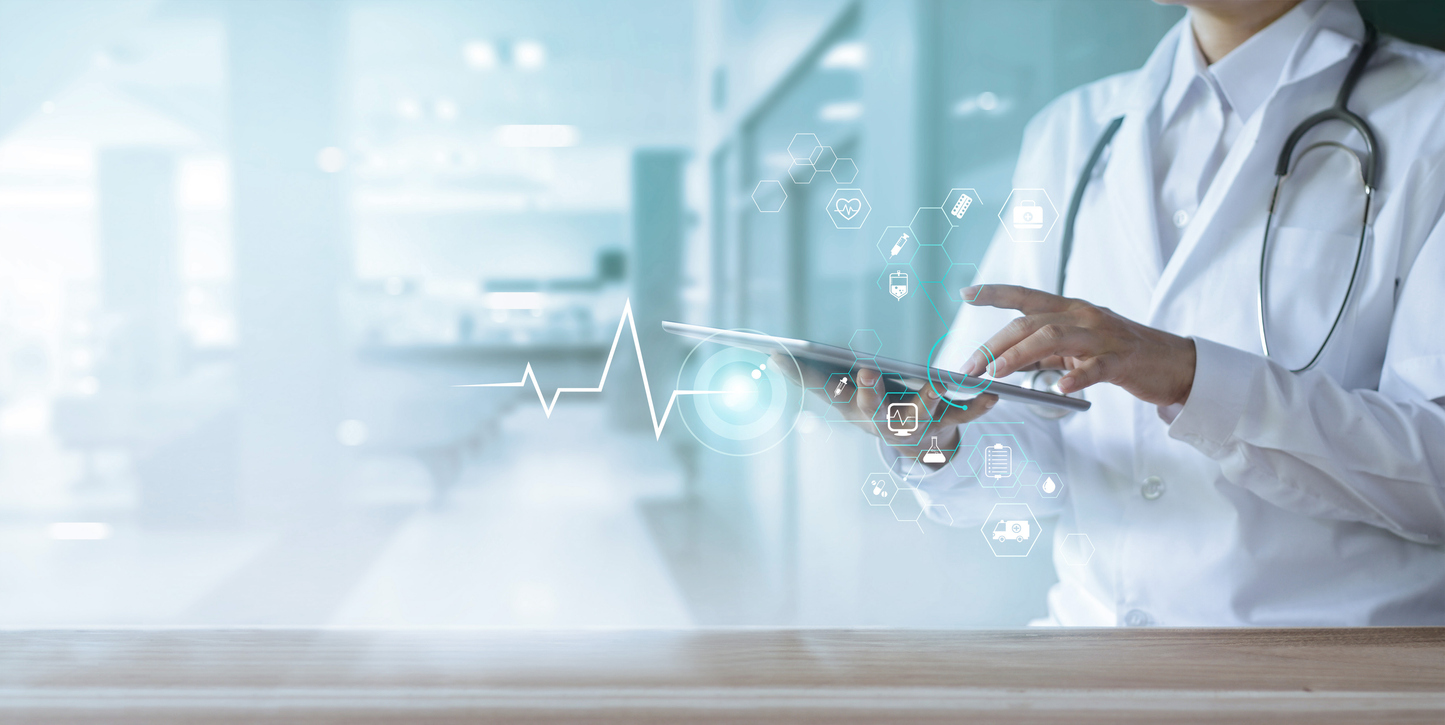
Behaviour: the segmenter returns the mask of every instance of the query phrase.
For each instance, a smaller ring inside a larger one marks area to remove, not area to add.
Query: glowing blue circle
[[[692,389],[729,391],[723,395],[696,396],[695,408],[704,424],[711,432],[731,440],[741,441],[757,438],[777,424],[787,409],[787,382],[778,374],[762,376],[756,382],[750,379],[750,373],[757,370],[757,353],[735,348],[727,348],[711,356],[704,362],[695,376]],[[753,389],[750,398],[739,401],[731,386],[745,384]],[[734,370],[725,370],[729,367],[738,368]]]

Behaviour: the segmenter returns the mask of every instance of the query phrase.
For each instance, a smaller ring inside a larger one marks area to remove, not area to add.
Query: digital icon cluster
[[[823,176],[841,187],[835,190],[826,203],[825,209],[836,228],[842,230],[861,229],[871,212],[871,205],[861,189],[846,186],[854,183],[858,174],[858,166],[851,157],[839,157],[831,146],[823,144],[815,133],[802,132],[794,135],[787,148],[789,161],[788,178],[793,184],[808,185]],[[776,213],[782,210],[789,196],[781,179],[758,181],[751,196],[758,211],[764,213]]]
[[[838,157],[831,146],[824,145],[814,133],[796,133],[787,149],[792,162],[788,174],[796,184],[810,184],[819,173],[826,174],[838,185],[852,184],[858,173],[858,167],[852,158]]]
[[[897,304],[922,307],[930,310],[946,324],[950,322],[953,309],[962,302],[961,291],[972,282],[977,273],[976,265],[955,261],[945,245],[951,233],[962,224],[969,211],[982,203],[977,190],[970,188],[954,188],[948,193],[939,207],[919,207],[907,225],[890,226],[884,229],[875,245],[883,261],[883,268],[877,280],[877,287]]]
[[[922,530],[921,521],[925,517],[940,521],[948,525],[952,525],[952,518],[945,505],[931,502],[926,494],[912,487],[901,485],[894,474],[886,471],[877,471],[866,475],[861,489],[865,499],[871,507],[886,508],[895,520],[906,523],[912,523]]]

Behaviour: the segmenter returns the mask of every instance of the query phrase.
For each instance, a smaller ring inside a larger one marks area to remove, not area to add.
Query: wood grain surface
[[[290,723],[667,722],[832,723],[887,722],[1113,723],[1174,722],[1445,723],[1445,628],[1368,628],[1360,629],[1172,629],[978,631],[741,629],[564,631],[465,629],[370,630],[226,629],[0,631],[0,723]]]

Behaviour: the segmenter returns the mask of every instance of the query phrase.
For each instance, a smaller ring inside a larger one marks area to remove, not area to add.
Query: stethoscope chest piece
[[[1035,371],[1028,379],[1028,387],[1033,390],[1061,395],[1065,395],[1059,387],[1059,383],[1064,375],[1064,371],[1051,369]],[[1041,405],[1029,405],[1030,410],[1037,416],[1047,419],[1061,419],[1075,412],[1065,408]],[[1083,393],[1073,393],[1066,396],[1081,399]]]

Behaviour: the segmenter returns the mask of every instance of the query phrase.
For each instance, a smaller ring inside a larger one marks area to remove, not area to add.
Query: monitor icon
[[[919,412],[916,404],[911,402],[889,403],[887,411],[887,427],[894,436],[902,437],[910,435],[917,430],[919,423]]]

